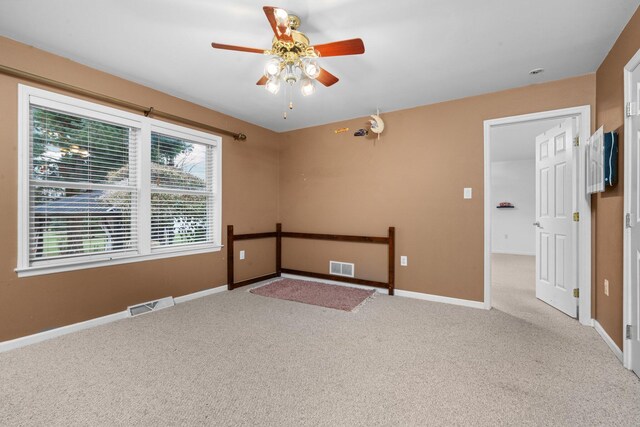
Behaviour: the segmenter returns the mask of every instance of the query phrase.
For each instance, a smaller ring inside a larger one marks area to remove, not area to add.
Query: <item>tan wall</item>
[[[633,16],[596,73],[596,127],[604,126],[605,132],[618,130],[620,139],[619,164],[619,174],[618,185],[594,196],[592,200],[592,209],[594,214],[595,258],[595,317],[620,348],[623,346],[623,226],[624,204],[623,174],[624,156],[623,149],[624,131],[624,89],[623,68],[640,48],[640,9]],[[610,287],[609,297],[604,294],[604,279],[609,279]]]
[[[226,264],[224,251],[208,254],[182,257],[19,279],[14,271],[17,264],[17,102],[17,80],[0,74],[0,145],[2,149],[2,166],[0,170],[0,308],[0,341],[101,316],[123,310],[129,305],[161,297],[182,295],[226,283]],[[278,134],[156,91],[4,38],[0,38],[0,63],[74,85],[219,127],[247,133],[247,142],[238,143],[227,137],[223,137],[223,233],[227,223],[234,223],[239,233],[273,228],[277,218],[278,180]],[[248,261],[238,264],[236,278],[241,279],[274,272],[273,242],[264,241],[243,245],[248,252]],[[264,256],[251,256],[259,252]]]
[[[280,135],[176,98],[1,37],[0,54],[3,64],[224,128],[245,132],[250,139],[242,144],[223,137],[223,227],[233,222],[237,233],[271,230],[278,217],[286,230],[375,235],[385,235],[389,225],[397,227],[397,255],[409,256],[409,267],[396,266],[396,285],[400,289],[481,301],[483,297],[483,120],[581,105],[591,105],[599,127],[604,123],[606,131],[619,128],[623,122],[622,68],[640,46],[640,16],[637,12],[596,74],[384,114],[387,130],[380,141],[352,137],[352,131],[366,125],[366,117],[292,132]],[[176,296],[227,283],[224,252],[131,264],[80,271],[21,279],[16,277],[17,169],[17,80],[0,74],[0,137],[5,159],[0,177],[0,238],[4,244],[0,251],[0,341],[119,311],[131,304],[168,295]],[[622,346],[622,183],[593,199],[594,237],[595,316],[618,344]],[[384,246],[287,240],[284,246],[284,267],[326,272],[329,259],[355,262],[357,277],[386,280],[386,254]],[[273,271],[273,241],[236,243],[236,251],[247,250],[247,261],[236,263],[236,280],[251,277]],[[605,277],[611,281],[611,296],[604,297],[601,285]],[[473,187],[473,200],[462,200],[462,187]],[[349,133],[336,135],[333,130],[345,126],[352,128]]]
[[[377,235],[385,235],[388,225],[397,227],[396,287],[400,289],[479,301],[483,301],[483,120],[583,105],[595,106],[595,74],[580,77],[384,114],[386,129],[380,141],[353,137],[353,131],[367,124],[363,118],[290,132],[283,138],[280,160],[280,218],[285,230]],[[283,264],[287,267],[327,272],[329,259],[356,263],[356,276],[385,281],[386,261],[383,248],[329,243],[323,244],[287,241],[284,245]],[[463,200],[463,187],[473,187],[473,200]],[[399,255],[408,255],[408,267],[399,267]],[[348,126],[351,132],[335,135],[334,129]]]

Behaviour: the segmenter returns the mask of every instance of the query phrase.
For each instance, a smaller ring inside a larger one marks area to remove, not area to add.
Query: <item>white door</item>
[[[577,300],[574,296],[576,273],[574,255],[574,235],[572,182],[573,178],[573,140],[576,133],[574,119],[569,119],[536,138],[536,221],[534,225],[536,229],[536,297],[574,318],[577,318]]]
[[[639,290],[640,280],[640,118],[637,107],[640,96],[640,65],[631,74],[631,90],[629,94],[631,102],[635,103],[634,115],[628,119],[625,129],[632,144],[624,145],[629,151],[624,153],[630,167],[628,172],[629,176],[625,182],[629,183],[627,191],[629,213],[626,218],[627,234],[627,241],[630,247],[626,252],[630,259],[625,260],[629,270],[628,279],[630,283],[629,292],[625,296],[625,302],[628,312],[627,319],[630,319],[631,330],[624,350],[630,352],[630,367],[640,376],[640,315],[639,311],[640,303],[640,294]]]

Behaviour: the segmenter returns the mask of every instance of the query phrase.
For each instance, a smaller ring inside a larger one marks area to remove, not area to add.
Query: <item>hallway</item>
[[[563,334],[574,335],[574,329],[588,329],[581,326],[577,321],[535,297],[535,256],[492,254],[492,307],[503,312],[539,327]]]
[[[555,308],[536,298],[535,291],[535,256],[492,254],[492,308],[500,311],[520,320],[528,323],[538,329],[543,329],[561,337],[565,344],[582,343],[586,340],[593,341],[593,345],[597,347],[606,347],[602,339],[593,328],[583,326],[575,319],[571,318]],[[603,352],[603,356],[619,364],[615,355],[607,347],[608,351]],[[585,355],[576,355],[579,359]]]

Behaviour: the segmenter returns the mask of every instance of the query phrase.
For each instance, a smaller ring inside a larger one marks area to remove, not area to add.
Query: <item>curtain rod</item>
[[[132,110],[141,112],[147,117],[152,115],[158,118],[162,118],[181,123],[190,126],[230,136],[237,140],[243,141],[247,139],[246,135],[242,133],[238,133],[222,129],[189,119],[158,110],[153,107],[147,107],[113,97],[105,95],[51,79],[0,64],[0,73],[14,77],[31,81],[69,92],[88,97]]]

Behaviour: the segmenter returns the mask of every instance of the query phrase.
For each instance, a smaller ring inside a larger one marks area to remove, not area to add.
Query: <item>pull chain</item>
[[[287,97],[288,99],[288,108],[289,110],[293,110],[293,84],[285,84],[284,92],[284,96],[285,106],[287,102]],[[283,107],[283,119],[286,120],[287,118],[287,110],[286,105],[284,109]]]
[[[289,93],[289,109],[292,110],[293,108],[292,93],[293,95],[293,85],[291,85]]]
[[[284,88],[283,107],[283,119],[286,120],[287,118],[286,104],[288,87],[287,87],[286,83]]]

